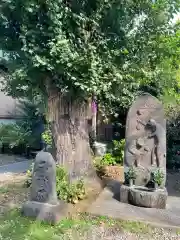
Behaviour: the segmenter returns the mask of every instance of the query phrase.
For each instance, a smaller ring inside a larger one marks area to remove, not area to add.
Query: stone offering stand
[[[125,157],[124,161],[125,181],[120,190],[120,201],[124,203],[129,203],[136,206],[151,208],[158,208],[162,209],[166,208],[166,203],[168,194],[165,187],[166,177],[166,123],[162,104],[155,98],[148,94],[144,94],[138,97],[131,107],[128,113],[126,125],[126,136]]]

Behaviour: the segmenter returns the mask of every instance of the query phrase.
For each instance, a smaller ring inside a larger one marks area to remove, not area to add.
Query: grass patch
[[[92,229],[95,229],[95,227],[113,228],[115,231],[118,230],[121,232],[129,232],[137,234],[146,234],[151,235],[154,229],[154,228],[149,225],[140,222],[128,221],[121,221],[110,218],[103,216],[98,217],[92,216],[88,214],[83,213],[76,215],[76,217],[65,219],[59,222],[59,224],[52,226],[45,223],[21,216],[19,209],[14,209],[3,213],[0,219],[0,239],[19,240],[61,240],[78,240],[93,239],[93,233]],[[9,207],[11,202],[19,203],[18,204],[20,207],[27,197],[26,194],[27,189],[23,187],[23,183],[17,183],[5,185],[0,187],[0,203],[2,200],[2,205],[6,206],[6,209],[10,209]],[[88,231],[90,235],[86,236]]]
[[[87,239],[87,231],[90,235],[90,240],[93,233],[92,229],[99,226],[102,226],[106,228],[113,228],[123,230],[130,232],[141,233],[146,233],[150,231],[150,226],[140,223],[132,222],[118,221],[105,217],[94,217],[84,213],[79,214],[72,218],[65,219],[61,221],[57,225],[53,226],[47,224],[39,221],[35,221],[32,219],[24,217],[20,214],[20,210],[16,209],[6,211],[1,215],[0,220],[0,239],[19,240],[60,240],[58,239],[76,240]],[[27,195],[24,193],[25,189],[21,181],[20,185],[19,183],[10,184],[0,187],[0,194],[2,198],[0,202],[9,210],[9,202],[13,202],[17,203],[21,202],[19,206],[21,206],[25,199],[23,198]]]
[[[177,231],[176,229],[176,234],[179,235],[180,235],[180,229],[178,229]]]
[[[7,187],[0,187],[0,194],[4,194],[9,192],[9,188]]]
[[[0,239],[19,240],[44,240],[48,239],[49,240],[64,239],[65,236],[74,234],[77,231],[85,232],[93,224],[89,224],[85,221],[80,219],[65,219],[61,221],[60,222],[60,223],[54,226],[46,224],[46,223],[39,221],[35,221],[29,218],[28,218],[21,216],[20,211],[17,209],[10,211],[0,218]]]
[[[0,219],[0,239],[19,240],[44,240],[49,239],[47,240],[68,239],[82,239],[78,236],[82,236],[88,232],[88,230],[93,229],[93,226],[102,226],[102,225],[106,228],[113,228],[135,233],[149,233],[152,229],[151,227],[145,224],[141,223],[134,222],[118,221],[105,217],[94,217],[87,214],[81,214],[74,218],[65,219],[61,221],[57,225],[53,226],[47,224],[39,221],[35,221],[29,218],[23,217],[18,209],[14,209],[3,215]]]

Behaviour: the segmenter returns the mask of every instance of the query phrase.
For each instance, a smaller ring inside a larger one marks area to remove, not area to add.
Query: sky
[[[177,22],[175,21],[180,20],[180,13],[179,13],[175,15],[173,21],[173,22]]]

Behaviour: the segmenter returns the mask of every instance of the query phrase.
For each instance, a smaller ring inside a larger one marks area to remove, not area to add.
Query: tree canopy
[[[87,122],[87,114],[88,105],[84,100],[95,95],[99,102],[103,112],[110,114],[115,112],[120,108],[127,108],[130,104],[138,91],[147,90],[155,95],[160,95],[166,89],[176,90],[177,80],[174,76],[176,63],[178,62],[177,49],[178,40],[176,35],[178,26],[170,23],[174,15],[180,8],[180,0],[75,0],[0,0],[0,47],[3,51],[9,72],[9,77],[4,85],[7,92],[14,97],[40,96],[47,97],[49,113],[52,127],[53,142],[55,143],[56,161],[67,168],[71,180],[87,175],[91,176],[95,174],[91,159],[89,141],[89,134]],[[77,100],[81,101],[80,105]]]
[[[8,80],[6,90],[13,96],[25,96],[40,93],[46,94],[49,88],[54,87],[60,92],[72,96],[76,99],[81,98],[85,99],[95,94],[106,110],[110,109],[114,111],[112,107],[114,102],[118,103],[120,107],[125,107],[130,104],[136,92],[143,86],[154,85],[155,89],[161,89],[162,83],[159,78],[161,65],[166,60],[170,53],[164,49],[169,43],[170,49],[173,42],[167,43],[165,38],[174,34],[175,30],[170,21],[175,13],[179,10],[180,4],[179,0],[90,0],[92,1],[85,0],[81,1],[77,0],[66,1],[62,0],[46,0],[42,1],[32,0],[2,0],[0,4],[1,13],[0,18],[0,46],[8,60],[8,67],[10,71],[10,76]]]

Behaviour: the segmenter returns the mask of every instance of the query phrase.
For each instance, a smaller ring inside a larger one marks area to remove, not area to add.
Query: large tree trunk
[[[86,176],[95,175],[95,171],[93,167],[91,156],[90,146],[89,142],[88,123],[88,118],[90,111],[88,102],[84,102],[79,103],[75,102],[70,99],[63,97],[59,94],[53,95],[51,93],[48,99],[49,117],[52,124],[52,132],[56,149],[56,159],[57,163],[63,166],[67,169],[69,174],[70,180],[78,179]]]

